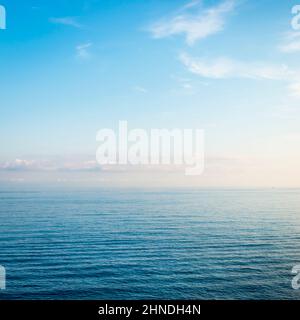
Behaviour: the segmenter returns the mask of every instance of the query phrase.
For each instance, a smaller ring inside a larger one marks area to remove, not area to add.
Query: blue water
[[[65,191],[0,191],[0,264],[7,268],[7,291],[0,291],[0,299],[300,299],[300,292],[291,288],[291,268],[300,262],[300,190],[292,190],[116,190]]]

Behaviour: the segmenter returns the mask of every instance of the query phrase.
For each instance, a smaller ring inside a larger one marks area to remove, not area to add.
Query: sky
[[[292,10],[298,0],[204,0],[200,1],[164,0],[26,0],[0,0],[0,5],[6,8],[6,29],[0,31],[0,183],[4,185],[33,183],[114,186],[263,187],[300,187],[300,131],[299,127],[300,113],[300,31],[292,27]],[[196,128],[205,130],[205,170],[201,176],[186,177],[182,171],[175,168],[114,167],[103,169],[96,163],[97,131],[102,128],[117,128],[119,120],[127,120],[130,128],[168,128]]]

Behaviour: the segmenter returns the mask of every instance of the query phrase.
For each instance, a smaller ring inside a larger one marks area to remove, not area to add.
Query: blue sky
[[[7,13],[7,30],[0,30],[0,109],[1,113],[0,142],[1,147],[0,160],[1,168],[0,177],[3,181],[28,179],[34,173],[10,172],[11,167],[20,169],[41,160],[67,162],[70,157],[92,161],[96,150],[96,132],[103,127],[116,127],[120,119],[128,120],[131,127],[156,128],[200,128],[206,131],[206,153],[211,173],[201,179],[183,182],[187,185],[262,185],[295,186],[300,177],[298,166],[300,134],[299,128],[300,78],[299,60],[300,48],[300,35],[291,27],[292,9],[296,0],[277,1],[231,0],[218,1],[140,0],[121,1],[113,0],[30,0],[26,1],[0,0]],[[58,173],[52,174],[55,179],[60,179]],[[142,176],[139,172],[133,180]]]

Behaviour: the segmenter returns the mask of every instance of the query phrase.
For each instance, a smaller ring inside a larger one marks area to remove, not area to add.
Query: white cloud
[[[135,86],[134,85],[133,90],[141,93],[146,93],[149,91],[147,89],[141,86]]]
[[[300,98],[300,82],[295,82],[297,83],[293,83],[289,85],[290,95],[297,98]]]
[[[74,17],[53,17],[49,19],[50,22],[54,24],[58,24],[70,26],[77,28],[81,28],[82,26],[82,25],[78,23]]]
[[[16,159],[13,161],[2,163],[0,163],[0,170],[11,171],[19,171],[36,170],[40,168],[40,164],[37,161],[33,160],[20,159]]]
[[[190,56],[186,54],[181,54],[179,58],[189,71],[193,73],[201,76],[207,78],[219,79],[234,78],[262,79],[273,80],[287,80],[294,76],[294,72],[289,69],[286,65],[269,65],[265,63],[248,63],[244,62],[236,61],[226,58],[219,58],[214,60],[210,59],[196,58]]]
[[[193,1],[184,7],[170,18],[166,18],[152,25],[149,29],[154,38],[163,38],[182,34],[186,36],[186,41],[189,45],[193,45],[196,41],[207,38],[209,36],[218,33],[224,29],[225,22],[227,15],[233,11],[236,5],[234,0],[226,0],[226,1],[207,9],[202,8],[199,1]]]
[[[288,33],[285,37],[285,39],[283,42],[279,47],[280,51],[281,51],[285,53],[291,53],[300,52],[300,32],[290,32],[292,33]]]
[[[200,0],[192,0],[192,1],[183,6],[183,10],[186,9],[188,9],[199,5],[201,2]]]
[[[280,49],[281,51],[287,53],[300,52],[300,40],[296,41],[288,43],[287,43],[281,46]]]
[[[171,79],[175,81],[176,81],[177,84],[176,88],[176,92],[178,92],[178,87],[182,89],[186,93],[195,93],[193,92],[194,86],[192,80],[190,78],[180,77],[182,76],[171,75]]]
[[[100,165],[95,161],[97,160],[88,160],[84,161],[76,161],[64,163],[58,170],[61,171],[101,171],[102,169]]]
[[[279,65],[257,62],[248,62],[236,61],[231,59],[225,58],[212,59],[196,58],[184,53],[180,55],[179,59],[190,72],[205,78],[216,79],[243,79],[264,80],[281,81],[286,84],[290,97],[300,99],[300,70],[294,70],[283,64]]]
[[[91,56],[89,48],[90,50],[90,48],[93,44],[90,42],[88,43],[81,44],[76,47],[76,56],[81,59],[86,60],[84,59],[89,59]]]
[[[49,159],[16,159],[12,161],[8,161],[0,164],[0,171],[45,171],[49,172],[60,171],[97,171],[101,170],[101,166],[94,160],[86,160],[78,159],[77,160],[75,156],[73,160],[67,159],[55,159],[57,158]]]

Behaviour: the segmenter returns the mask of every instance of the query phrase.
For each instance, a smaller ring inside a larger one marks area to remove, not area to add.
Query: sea
[[[124,189],[113,188],[73,189],[8,189],[2,188],[0,192],[0,265],[6,269],[6,290],[0,290],[0,299],[92,300],[171,299],[237,299],[300,299],[300,290],[293,288],[292,281],[295,276],[292,272],[293,267],[300,265],[300,190],[296,189]]]

